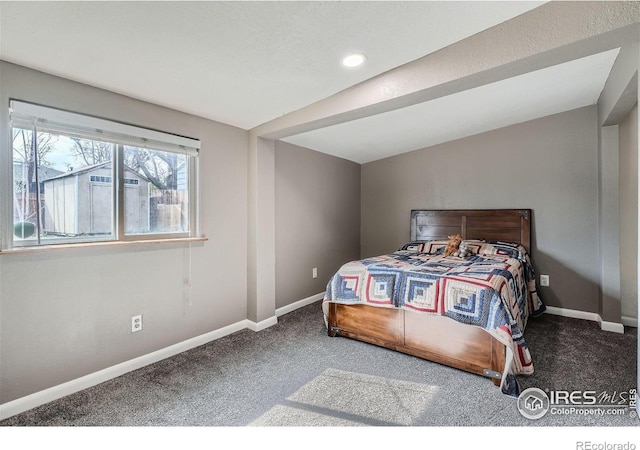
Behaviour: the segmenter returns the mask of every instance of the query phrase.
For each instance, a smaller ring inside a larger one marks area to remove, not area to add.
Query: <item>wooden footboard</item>
[[[506,350],[504,345],[481,327],[462,324],[447,317],[420,313],[408,310],[378,307],[361,304],[346,304],[328,303],[327,317],[330,336],[345,336],[405,353],[490,378],[499,387],[506,362]],[[458,234],[464,239],[497,240],[521,244],[529,252],[531,248],[531,229],[532,209],[442,210],[420,210],[411,210],[410,235],[411,242],[425,242],[430,240],[445,239],[452,234]]]
[[[420,313],[402,309],[385,308],[366,305],[349,305],[334,303],[328,303],[328,335],[333,336],[342,336],[370,343],[483,376],[491,378],[496,386],[500,385],[506,358],[506,351],[504,345],[482,328],[459,323],[447,317]]]

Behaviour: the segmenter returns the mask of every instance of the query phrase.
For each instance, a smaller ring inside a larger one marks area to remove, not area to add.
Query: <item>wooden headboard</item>
[[[459,234],[465,239],[497,240],[518,243],[524,246],[527,251],[531,251],[531,209],[487,209],[483,210],[411,210],[411,241],[422,241],[447,239],[448,235]]]

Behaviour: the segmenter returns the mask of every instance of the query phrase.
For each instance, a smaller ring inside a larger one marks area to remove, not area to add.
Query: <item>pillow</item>
[[[423,242],[411,242],[402,246],[398,251],[408,251],[418,253],[422,253],[424,248],[425,243]]]
[[[522,262],[525,274],[524,275],[527,282],[535,280],[535,271],[531,263],[529,255],[526,249],[520,244],[501,241],[491,241],[487,242],[481,241],[474,241],[479,255],[484,256],[492,256],[494,255],[507,256],[511,258],[517,259]]]
[[[476,254],[482,256],[492,256],[496,255],[505,256],[525,261],[527,256],[527,252],[521,244],[501,241],[464,240],[472,254]],[[432,240],[430,241],[416,241],[408,243],[402,246],[398,251],[407,251],[417,253],[423,253],[433,255],[442,254],[450,241],[446,240]]]
[[[495,255],[506,256],[524,261],[526,259],[527,253],[526,249],[521,244],[499,241],[466,240],[465,240],[471,251],[475,254],[483,256],[493,256]]]
[[[408,251],[417,253],[436,254],[441,254],[444,250],[448,244],[448,240],[433,240],[429,241],[416,241],[408,243],[401,247],[398,251]]]

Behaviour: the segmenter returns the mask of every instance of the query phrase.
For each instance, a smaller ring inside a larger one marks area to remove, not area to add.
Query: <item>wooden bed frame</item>
[[[490,378],[496,386],[500,386],[506,362],[505,346],[484,329],[459,323],[448,317],[418,313],[410,310],[375,307],[367,305],[352,305],[328,303],[328,336],[344,336],[401,352]],[[531,209],[500,209],[496,210],[411,210],[411,242],[447,239],[448,235],[459,234],[465,239],[498,240],[522,244],[530,253]]]

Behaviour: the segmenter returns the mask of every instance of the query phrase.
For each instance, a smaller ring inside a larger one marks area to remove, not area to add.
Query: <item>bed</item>
[[[545,308],[537,292],[534,272],[529,254],[531,246],[531,209],[501,209],[497,210],[411,210],[410,239],[395,252],[346,263],[329,280],[322,304],[323,314],[329,337],[341,336],[373,344],[490,378],[507,395],[518,396],[520,391],[516,376],[533,374],[533,363],[524,338],[524,331],[529,318],[542,314]],[[451,235],[459,234],[472,253],[465,257],[443,255]]]

